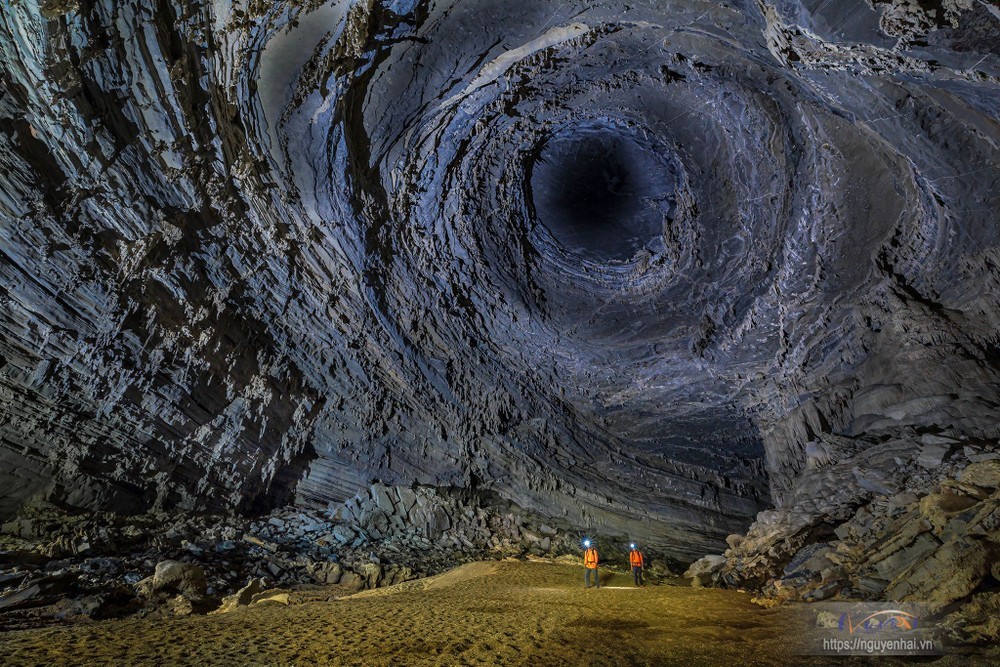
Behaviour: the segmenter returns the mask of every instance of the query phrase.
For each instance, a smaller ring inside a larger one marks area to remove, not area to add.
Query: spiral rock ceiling
[[[363,0],[296,1],[53,0],[3,4],[0,32],[0,208],[2,225],[0,351],[2,514],[38,496],[80,507],[139,511],[148,507],[259,510],[287,502],[322,507],[372,483],[476,487],[581,528],[630,532],[685,558],[704,553],[781,499],[791,477],[806,464],[805,444],[824,432],[874,441],[892,434],[931,432],[995,440],[998,434],[1000,159],[999,9],[985,0],[947,1],[610,2]]]

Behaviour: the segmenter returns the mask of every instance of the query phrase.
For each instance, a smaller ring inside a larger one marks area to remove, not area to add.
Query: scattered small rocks
[[[134,516],[108,514],[68,515],[45,504],[29,506],[0,529],[0,627],[28,627],[56,619],[112,617],[123,615],[183,615],[212,612],[223,613],[256,603],[287,604],[295,598],[261,595],[277,587],[286,592],[302,586],[335,585],[348,592],[398,583],[438,573],[462,563],[478,559],[576,553],[574,541],[550,524],[540,524],[515,505],[505,509],[461,490],[435,487],[392,487],[376,484],[340,505],[317,511],[287,506],[257,520],[233,515],[178,516],[157,512]]]
[[[745,536],[731,535],[724,555],[707,556],[694,563],[685,574],[695,586],[715,585],[749,589],[759,594],[754,600],[766,606],[788,601],[809,602],[830,599],[873,599],[923,603],[931,613],[947,613],[941,621],[955,641],[998,641],[1000,625],[994,620],[1000,579],[1000,464],[991,443],[964,444],[956,439],[925,433],[916,447],[897,440],[838,448],[850,454],[805,466],[782,508],[760,513]]]

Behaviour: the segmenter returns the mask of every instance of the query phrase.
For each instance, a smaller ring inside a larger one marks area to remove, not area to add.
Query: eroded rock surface
[[[953,442],[934,470],[924,469],[925,453],[892,442],[868,443],[848,460],[807,471],[794,481],[793,501],[787,507],[761,513],[746,535],[730,535],[726,553],[699,558],[685,574],[694,586],[721,585],[756,590],[761,604],[829,600],[880,600],[918,603],[955,641],[994,642],[1000,640],[997,625],[986,618],[1000,591],[997,564],[1000,559],[1000,446]],[[940,437],[924,443],[924,450],[942,446]],[[879,488],[867,488],[860,481],[878,478]],[[857,470],[867,471],[861,479]]]
[[[761,509],[798,507],[795,480],[812,465],[835,465],[854,456],[850,443],[899,443],[887,456],[922,454],[933,471],[941,448],[920,449],[920,435],[996,442],[1000,420],[998,261],[998,15],[989,2],[612,2],[359,0],[208,1],[26,1],[5,4],[0,19],[0,516],[9,517],[28,499],[119,512],[196,510],[264,512],[291,503],[316,511],[336,506],[376,480],[390,486],[431,485],[483,490],[582,529],[631,535],[686,560],[722,548],[725,535],[743,532]],[[849,509],[864,495],[900,487],[896,471],[862,461],[846,487],[823,486]]]
[[[98,619],[133,614],[183,615],[212,612],[225,613],[249,604],[284,604],[309,598],[324,599],[437,574],[466,561],[515,557],[555,557],[566,554],[576,563],[579,535],[547,524],[521,508],[453,489],[371,486],[337,507],[320,513],[289,506],[253,520],[236,515],[173,516],[155,512],[131,517],[106,512],[69,516],[50,505],[29,505],[19,518],[0,526],[0,630],[63,620]],[[622,548],[600,540],[605,558],[624,555]],[[667,574],[664,562],[658,562],[653,573]]]

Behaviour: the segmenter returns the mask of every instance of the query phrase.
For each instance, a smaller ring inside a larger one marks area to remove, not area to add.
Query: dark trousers
[[[633,566],[632,571],[636,587],[643,585],[643,566]]]
[[[594,588],[600,587],[599,586],[598,568],[585,568],[585,584],[588,589],[591,585],[591,576],[594,580]]]

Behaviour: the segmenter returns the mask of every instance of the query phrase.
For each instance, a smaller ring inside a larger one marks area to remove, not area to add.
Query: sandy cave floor
[[[466,565],[437,577],[335,599],[316,599],[288,606],[260,605],[225,614],[181,618],[117,620],[0,633],[0,663],[15,665],[520,665],[725,665],[816,665],[909,664],[861,659],[804,658],[789,653],[791,633],[800,633],[787,608],[766,610],[752,604],[748,594],[725,590],[695,589],[670,584],[634,589],[626,575],[604,572],[602,590],[583,589],[581,568],[557,563],[483,562]],[[993,664],[995,657],[953,656],[919,659],[921,664],[973,666]]]

